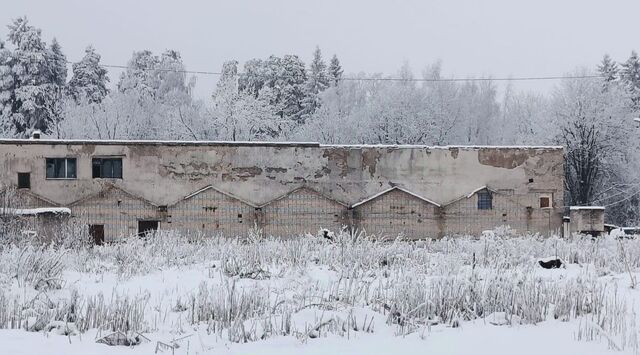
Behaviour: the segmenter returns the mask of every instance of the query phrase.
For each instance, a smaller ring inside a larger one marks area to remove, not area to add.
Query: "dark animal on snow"
[[[545,261],[541,261],[543,260],[538,261],[539,265],[544,268],[547,269],[553,269],[560,268],[563,264],[561,260],[559,259],[551,259],[553,260]]]

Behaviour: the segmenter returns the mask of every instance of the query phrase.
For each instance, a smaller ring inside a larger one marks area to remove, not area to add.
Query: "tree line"
[[[356,73],[343,80],[343,70],[337,55],[326,61],[320,49],[316,48],[308,65],[294,54],[247,60],[242,66],[235,59],[224,62],[218,82],[209,99],[194,98],[195,78],[188,75],[179,52],[170,49],[158,54],[145,50],[135,51],[113,88],[97,51],[89,45],[80,61],[73,64],[68,78],[67,61],[60,44],[54,39],[49,45],[42,39],[41,30],[30,24],[27,18],[18,18],[9,25],[5,43],[0,39],[0,135],[7,137],[27,137],[35,129],[56,138],[113,139],[240,140],[290,140],[342,144],[505,145],[561,145],[565,147],[566,205],[607,205],[609,221],[622,224],[640,224],[640,129],[635,127],[632,118],[640,114],[640,59],[635,51],[620,64],[608,56],[592,68],[577,68],[572,76],[599,74],[600,78],[562,79],[550,94],[516,90],[508,85],[501,93],[491,80],[458,82],[442,81],[442,64],[437,62],[425,67],[417,77],[407,63],[392,75],[398,80],[375,80],[390,78],[381,74]],[[430,79],[420,83],[415,78]]]

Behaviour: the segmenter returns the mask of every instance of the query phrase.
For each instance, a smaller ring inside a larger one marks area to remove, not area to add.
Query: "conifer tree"
[[[620,76],[630,97],[632,101],[632,106],[634,110],[640,109],[640,59],[638,58],[638,54],[634,51],[632,51],[631,55],[627,61],[622,64],[622,69],[620,72]]]
[[[619,72],[618,64],[610,58],[611,57],[606,53],[601,62],[597,67],[598,72],[603,78],[603,89],[608,89],[610,85],[618,80]]]
[[[100,61],[101,57],[92,46],[88,46],[85,50],[85,55],[80,61],[72,65],[72,77],[67,86],[67,94],[77,103],[85,102],[92,103],[101,103],[108,93],[107,83],[110,81],[107,75],[107,70],[100,65]]]
[[[343,71],[343,70],[339,61],[336,55],[334,55],[331,60],[329,65],[328,72],[329,80],[329,84],[333,86],[337,86],[342,77]]]
[[[29,135],[31,131],[37,129],[47,133],[50,129],[55,118],[50,115],[50,93],[52,83],[51,78],[51,66],[49,62],[51,55],[44,42],[41,38],[41,30],[29,25],[27,17],[15,19],[9,26],[9,39],[15,48],[12,54],[11,63],[11,71],[14,78],[14,90],[11,100],[11,124],[16,134],[23,135]]]

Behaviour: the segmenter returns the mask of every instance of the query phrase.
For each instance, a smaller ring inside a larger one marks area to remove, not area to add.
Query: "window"
[[[122,158],[94,158],[92,162],[92,174],[93,178],[117,178],[122,179]]]
[[[76,158],[46,158],[46,179],[74,179],[77,177],[76,168]]]
[[[18,173],[18,188],[25,189],[30,189],[30,173]]]
[[[549,196],[541,196],[539,199],[539,207],[542,208],[551,208],[551,197]]]
[[[477,208],[480,210],[488,210],[492,209],[492,196],[490,192],[486,190],[484,190],[477,193]]]

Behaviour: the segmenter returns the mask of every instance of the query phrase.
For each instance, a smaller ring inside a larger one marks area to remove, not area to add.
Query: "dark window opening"
[[[25,189],[30,189],[30,173],[18,173],[18,188]]]
[[[484,190],[477,193],[478,200],[477,201],[477,208],[480,210],[488,210],[492,209],[492,196],[490,192],[486,190]]]
[[[46,179],[74,179],[77,177],[76,168],[76,158],[46,158]]]
[[[533,178],[529,178],[529,183],[533,183],[534,181],[534,179]]]
[[[158,230],[159,226],[159,221],[155,220],[150,220],[152,221],[138,221],[138,235],[141,236],[146,236],[153,233]]]
[[[539,202],[540,200],[540,208],[550,208],[551,206],[551,204],[550,197],[540,197]]]
[[[94,224],[93,225],[89,225],[89,234],[92,238],[94,242],[95,245],[100,245],[104,244],[104,225],[100,225]]]
[[[94,158],[92,161],[92,174],[93,178],[117,178],[122,179],[123,174],[122,163],[122,158]]]

